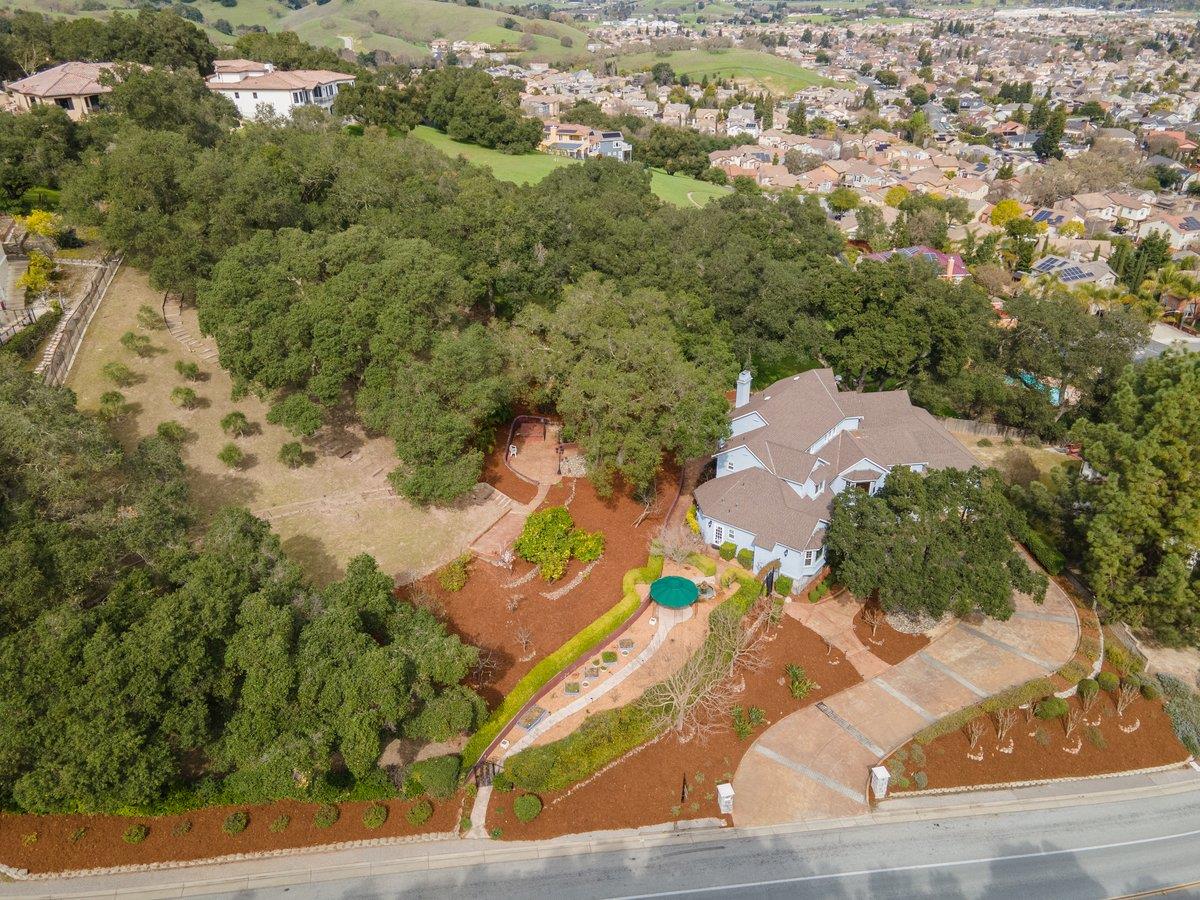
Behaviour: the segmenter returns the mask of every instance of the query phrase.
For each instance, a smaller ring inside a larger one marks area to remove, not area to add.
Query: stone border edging
[[[19,881],[29,881],[123,874],[186,868],[202,865],[215,865],[312,853],[392,845],[431,842],[435,840],[449,840],[459,837],[456,831],[360,840],[246,853],[238,853],[191,860],[173,860],[149,863],[41,873],[34,873],[0,864],[0,872]]]
[[[941,796],[956,794],[970,794],[982,791],[992,791],[1091,780],[1152,774],[1179,769],[1189,765],[1195,757],[1190,755],[1185,759],[1179,762],[1144,768],[1107,773],[1018,781],[966,786],[917,790],[907,790],[888,795],[882,803],[892,799],[904,799],[912,797]]]

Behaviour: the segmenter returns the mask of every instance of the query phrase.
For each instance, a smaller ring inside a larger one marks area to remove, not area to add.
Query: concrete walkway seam
[[[950,678],[982,699],[988,697],[988,693],[952,669],[928,654],[924,650],[920,650],[914,655],[942,674]]]
[[[788,768],[861,805],[866,806],[865,797],[837,781],[771,749],[760,744],[756,744],[753,749],[758,753]]]

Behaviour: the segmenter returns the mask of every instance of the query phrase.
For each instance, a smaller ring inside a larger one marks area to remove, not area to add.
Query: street
[[[647,850],[487,863],[471,866],[241,892],[214,896],[313,898],[427,897],[432,898],[618,898],[686,896],[789,897],[1026,897],[1082,898],[1113,897],[1178,887],[1173,896],[1200,896],[1200,849],[1200,794],[1192,793],[1129,801],[924,822],[874,825],[760,838],[738,838]]]

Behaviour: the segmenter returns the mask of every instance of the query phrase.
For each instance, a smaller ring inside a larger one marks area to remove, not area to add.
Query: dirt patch
[[[905,772],[910,781],[917,770],[926,772],[929,789],[948,788],[1077,777],[1086,777],[1184,762],[1189,755],[1176,736],[1160,700],[1135,699],[1122,718],[1118,719],[1113,698],[1101,691],[1087,718],[1101,723],[1094,727],[1086,725],[1067,738],[1063,719],[1047,721],[1030,720],[1024,710],[1018,710],[1018,719],[1011,731],[1012,753],[1002,753],[998,747],[995,721],[990,717],[975,753],[982,751],[983,760],[969,759],[970,744],[964,728],[943,736],[924,747],[925,763],[917,766],[911,759],[905,760]],[[1141,721],[1136,730],[1126,734],[1121,727]],[[1067,700],[1072,709],[1080,707],[1077,697]],[[904,749],[911,757],[911,744]],[[1077,754],[1066,752],[1079,747]]]
[[[486,653],[491,664],[480,670],[472,685],[492,707],[540,660],[621,600],[622,580],[627,571],[646,563],[650,541],[656,536],[665,510],[659,510],[634,527],[645,507],[621,486],[607,499],[599,497],[591,483],[584,479],[565,479],[551,489],[541,507],[561,505],[571,496],[570,511],[577,527],[605,534],[605,551],[599,562],[576,587],[556,600],[545,597],[567,585],[585,568],[585,564],[572,560],[563,578],[549,584],[538,575],[529,578],[532,566],[518,558],[510,570],[477,559],[471,563],[468,582],[460,592],[450,593],[441,588],[433,574],[400,595],[412,597],[414,589],[430,595],[454,631]],[[670,472],[663,476],[662,497],[676,476]]]
[[[527,504],[533,500],[537,492],[537,486],[522,479],[507,467],[504,460],[507,447],[508,432],[510,427],[507,423],[496,429],[492,440],[493,448],[486,458],[485,465],[481,479],[501,491],[519,504]]]
[[[161,421],[177,420],[189,433],[181,448],[194,501],[204,520],[226,505],[242,505],[270,523],[286,550],[319,584],[341,577],[346,563],[358,553],[371,553],[384,571],[406,582],[461,554],[472,539],[504,512],[499,499],[485,484],[452,506],[420,509],[393,494],[386,476],[398,464],[391,440],[367,437],[353,416],[344,411],[303,444],[309,464],[293,470],[277,459],[281,446],[295,439],[287,431],[266,421],[267,404],[252,395],[233,402],[231,379],[217,359],[213,341],[201,340],[195,310],[184,308],[176,335],[164,328],[148,329],[137,321],[140,305],[161,311],[162,295],[151,289],[143,272],[123,265],[89,327],[68,380],[82,410],[96,409],[100,395],[116,386],[101,373],[106,363],[120,362],[133,371],[133,384],[117,388],[126,398],[129,412],[113,425],[117,437],[128,447],[155,431]],[[244,413],[252,425],[251,434],[233,439],[221,430],[221,419],[234,410]],[[144,358],[121,346],[120,337],[129,330],[147,335],[154,349]],[[232,470],[217,459],[218,451],[232,441],[245,453],[244,463]],[[200,400],[194,409],[182,409],[170,401],[173,388],[191,386]],[[176,362],[198,364],[201,380],[188,382],[175,369]]]
[[[871,653],[890,665],[896,665],[925,647],[930,642],[928,636],[902,633],[892,628],[880,614],[880,622],[874,629],[866,620],[869,607],[865,606],[855,614],[853,621],[854,634]]]
[[[419,827],[409,824],[405,813],[417,802],[394,799],[380,802],[389,809],[385,824],[370,830],[363,823],[363,814],[371,802],[339,803],[340,817],[331,827],[319,828],[312,821],[319,805],[289,801],[246,807],[213,807],[175,816],[138,818],[98,815],[37,816],[0,814],[0,857],[6,864],[38,873],[171,861],[192,861],[239,853],[253,853],[353,841],[456,831],[463,802],[460,794],[434,803],[433,816]],[[247,829],[237,836],[227,835],[221,828],[229,814],[241,810],[249,814]],[[146,825],[148,834],[143,842],[131,845],[122,838],[127,828],[137,824]],[[279,833],[271,832],[271,824],[286,814],[291,822]]]
[[[767,666],[745,675],[746,689],[738,702],[745,707],[756,706],[764,709],[766,722],[747,739],[739,739],[730,726],[702,743],[698,740],[681,743],[672,735],[638,749],[591,782],[564,792],[544,794],[544,812],[531,823],[520,823],[513,813],[513,802],[520,792],[492,794],[487,823],[489,828],[500,827],[503,839],[533,839],[600,830],[637,827],[672,821],[720,816],[716,798],[716,784],[731,780],[740,760],[765,728],[792,712],[830,696],[861,680],[839,652],[829,657],[819,635],[786,616],[766,646]],[[802,702],[792,698],[784,669],[789,663],[799,664],[818,685]],[[681,800],[685,778],[690,793]]]

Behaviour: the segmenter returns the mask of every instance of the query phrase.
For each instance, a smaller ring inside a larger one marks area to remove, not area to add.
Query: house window
[[[314,98],[320,98],[322,95],[322,89],[319,85],[314,88],[313,93]]]
[[[297,104],[301,103],[301,96],[299,92],[294,92],[292,96],[293,98],[293,103]]]
[[[723,542],[723,526],[717,525],[714,530],[714,541],[719,544]]]
[[[240,93],[235,91],[234,93],[234,97],[235,99],[239,99],[240,95]]]
[[[804,553],[804,567],[811,567],[821,561],[823,557],[823,549],[816,549],[814,550],[806,550]]]
[[[257,99],[258,97],[258,93],[256,92],[252,92],[252,97],[253,99]]]
[[[851,483],[851,487],[855,489],[860,490],[869,494],[872,492],[873,481],[861,481]]]

